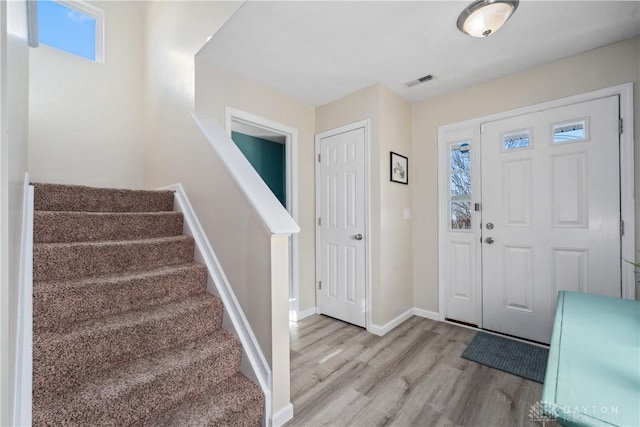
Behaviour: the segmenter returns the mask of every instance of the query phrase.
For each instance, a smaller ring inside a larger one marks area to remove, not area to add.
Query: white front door
[[[566,290],[621,297],[621,288],[618,96],[605,98],[483,124],[481,132],[482,161],[482,328],[545,343],[550,341],[557,291]]]
[[[318,169],[319,238],[319,312],[362,327],[366,327],[366,310],[365,287],[366,262],[365,185],[365,127],[360,127],[345,132],[319,137],[319,147],[320,161]]]

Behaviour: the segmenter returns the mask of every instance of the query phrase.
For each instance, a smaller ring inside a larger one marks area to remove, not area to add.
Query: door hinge
[[[322,154],[318,153],[317,158],[319,160],[317,160],[320,164],[321,160],[321,155]]]
[[[474,208],[476,212],[479,212],[481,209],[481,204],[479,203],[475,203]]]
[[[621,118],[619,118],[618,127],[619,134],[622,134],[623,132],[623,119]]]
[[[321,226],[321,217],[318,217],[318,226]]]
[[[624,222],[622,219],[620,222],[620,236],[624,236]]]
[[[322,283],[320,280],[318,283],[318,289],[321,290],[322,288]]]

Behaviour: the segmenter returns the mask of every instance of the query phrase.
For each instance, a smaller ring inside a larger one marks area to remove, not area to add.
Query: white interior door
[[[621,297],[621,285],[618,96],[610,97],[484,124],[482,128],[482,280],[483,328],[540,342],[549,343],[556,297],[559,289]]]
[[[319,285],[319,308],[321,313],[362,327],[366,327],[366,310],[365,281],[366,268],[365,179],[365,128],[361,127],[353,130],[319,138],[320,163],[318,171],[319,213]]]

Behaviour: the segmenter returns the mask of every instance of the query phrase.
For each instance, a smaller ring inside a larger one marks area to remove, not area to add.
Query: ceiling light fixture
[[[460,15],[457,21],[457,26],[459,30],[471,36],[480,38],[487,37],[497,31],[512,15],[518,7],[519,1],[489,0],[478,0],[467,7]]]

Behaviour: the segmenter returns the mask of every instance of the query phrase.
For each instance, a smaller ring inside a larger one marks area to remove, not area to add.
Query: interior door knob
[[[486,242],[484,243],[490,244],[494,243],[494,239],[491,237],[486,237],[484,241]]]
[[[362,234],[357,234],[352,237],[356,240],[362,240],[363,238]]]

